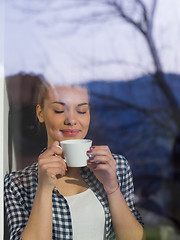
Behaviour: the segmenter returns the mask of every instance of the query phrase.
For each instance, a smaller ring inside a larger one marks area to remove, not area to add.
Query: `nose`
[[[72,111],[66,111],[64,124],[67,125],[72,126],[76,125],[76,117],[74,112]]]

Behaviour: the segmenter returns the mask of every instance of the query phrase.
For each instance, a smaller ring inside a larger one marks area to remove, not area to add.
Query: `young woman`
[[[134,204],[133,199],[134,193],[132,175],[130,168],[127,161],[123,156],[111,154],[108,146],[92,146],[86,154],[96,156],[89,158],[87,167],[79,168],[75,168],[67,167],[66,163],[63,158],[63,153],[60,147],[60,141],[70,139],[81,139],[85,138],[89,128],[90,118],[89,99],[87,89],[81,86],[52,86],[46,83],[42,85],[39,96],[39,102],[36,108],[37,115],[39,122],[45,124],[48,140],[47,145],[47,149],[40,154],[37,162],[21,171],[11,173],[5,177],[5,204],[8,218],[8,222],[10,233],[10,239],[36,240],[63,240],[67,239],[80,240],[100,240],[107,239],[136,240],[143,239],[143,230],[141,217]]]

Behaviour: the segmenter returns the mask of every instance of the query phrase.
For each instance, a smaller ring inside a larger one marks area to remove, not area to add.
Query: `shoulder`
[[[116,167],[117,171],[123,172],[125,171],[129,171],[130,169],[129,163],[128,162],[126,158],[122,155],[116,154],[112,154],[112,155],[116,162]]]
[[[131,169],[129,164],[127,160],[124,156],[116,154],[112,154],[112,155],[114,158],[116,162],[116,172],[118,181],[120,185],[120,186],[129,184],[127,185],[129,186],[133,185],[133,177]]]
[[[27,167],[22,170],[20,170],[12,172],[11,173],[6,175],[4,179],[4,187],[12,187],[10,186],[14,185],[18,186],[23,185],[23,187],[27,187],[32,184],[33,184],[33,182],[37,180],[37,174],[38,164],[37,162],[33,164],[32,165]]]
[[[117,163],[124,163],[122,164],[127,165],[128,163],[127,159],[122,155],[118,154],[116,154],[112,153],[113,158],[115,159]]]

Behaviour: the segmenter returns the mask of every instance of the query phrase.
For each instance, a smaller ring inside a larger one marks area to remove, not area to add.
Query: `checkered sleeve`
[[[120,188],[120,189],[125,200],[126,201],[129,208],[132,213],[142,226],[144,227],[144,222],[143,224],[142,218],[138,210],[135,205],[134,198],[134,188],[132,171],[131,170],[127,160],[126,159],[126,158],[120,155],[114,155],[114,159],[116,160],[116,168],[117,176]]]
[[[17,178],[13,178],[11,174],[10,175],[6,175],[4,181],[4,195],[5,207],[7,214],[8,225],[10,234],[10,240],[20,240],[21,238],[20,236],[28,220],[29,216],[29,214],[26,208],[25,209],[25,204],[19,190],[21,183],[17,181],[19,180]]]

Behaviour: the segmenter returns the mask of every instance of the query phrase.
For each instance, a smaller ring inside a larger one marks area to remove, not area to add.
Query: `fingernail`
[[[91,154],[90,153],[89,158],[95,158],[93,157],[98,156],[96,155]]]
[[[89,150],[88,149],[87,153],[91,153],[93,151]]]
[[[89,159],[90,161],[94,159],[94,157],[90,157]]]
[[[97,167],[95,164],[94,166],[91,167],[95,170]]]
[[[56,145],[56,146],[62,150],[62,147],[58,145]]]
[[[91,149],[92,150],[96,147],[93,146],[89,148]]]

